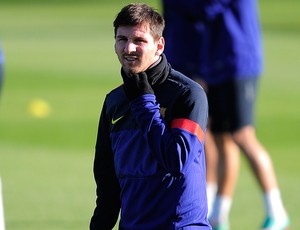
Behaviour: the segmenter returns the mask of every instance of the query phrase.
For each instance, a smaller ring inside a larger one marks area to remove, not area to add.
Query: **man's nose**
[[[130,53],[136,51],[136,46],[133,42],[129,41],[128,41],[125,46],[125,51],[126,53]]]

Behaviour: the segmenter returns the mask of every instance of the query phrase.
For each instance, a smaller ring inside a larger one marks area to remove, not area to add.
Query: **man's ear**
[[[157,49],[156,53],[159,55],[161,55],[162,54],[164,50],[165,42],[164,37],[160,37],[157,44]]]

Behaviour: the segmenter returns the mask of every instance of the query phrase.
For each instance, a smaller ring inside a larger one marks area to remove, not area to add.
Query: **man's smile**
[[[124,55],[123,58],[127,61],[135,61],[139,58],[135,55]]]

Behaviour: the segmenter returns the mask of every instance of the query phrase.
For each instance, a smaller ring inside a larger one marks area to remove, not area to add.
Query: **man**
[[[272,162],[267,152],[256,137],[253,117],[258,80],[262,70],[262,51],[259,19],[256,1],[240,0],[215,1],[201,0],[196,1],[190,0],[185,1],[175,0],[163,0],[164,15],[166,22],[166,27],[164,34],[167,44],[165,52],[168,59],[172,66],[197,81],[205,85],[208,94],[210,122],[210,128],[213,134],[219,155],[219,176],[218,191],[210,218],[213,229],[229,229],[229,215],[239,168],[239,150],[243,151],[249,161],[258,182],[263,192],[266,211],[266,217],[261,229],[268,230],[283,230],[290,224],[282,202]],[[214,146],[212,140],[207,136],[206,153],[208,160]]]
[[[205,182],[205,156],[203,147],[207,122],[208,110],[205,92],[198,84],[171,68],[163,52],[165,44],[162,34],[164,27],[164,20],[161,15],[147,5],[138,3],[125,6],[118,14],[114,22],[115,40],[115,51],[122,66],[121,73],[124,84],[108,93],[105,99],[100,118],[94,165],[94,174],[97,187],[97,203],[90,225],[91,230],[100,230],[112,229],[117,221],[120,209],[120,216],[119,229],[134,230],[158,230],[211,229],[207,219],[207,206]]]

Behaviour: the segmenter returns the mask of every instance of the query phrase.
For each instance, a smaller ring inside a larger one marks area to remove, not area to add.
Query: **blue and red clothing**
[[[211,229],[207,219],[206,180],[206,173],[204,147],[204,142],[207,123],[208,107],[205,93],[200,85],[170,67],[164,55],[162,55],[162,60],[158,65],[146,71],[148,77],[155,94],[145,94],[130,102],[126,97],[123,86],[114,89],[106,96],[100,117],[94,165],[94,173],[97,186],[97,205],[90,226],[91,230],[99,230],[112,229],[116,223],[121,209],[119,228],[123,230],[150,230]]]

